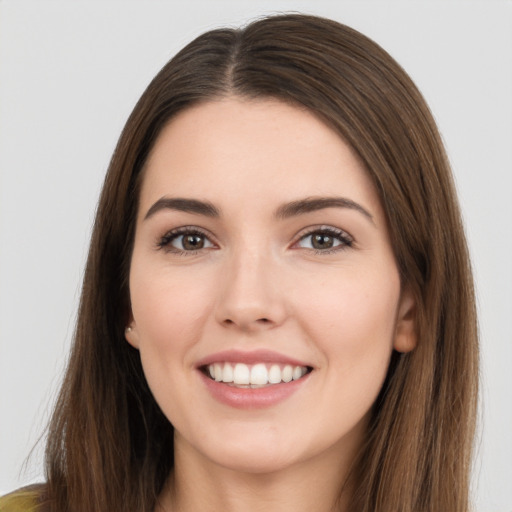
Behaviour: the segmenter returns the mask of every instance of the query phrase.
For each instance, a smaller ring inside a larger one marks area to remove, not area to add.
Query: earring
[[[132,329],[129,325],[127,328],[126,326],[125,332],[131,332],[132,330]]]

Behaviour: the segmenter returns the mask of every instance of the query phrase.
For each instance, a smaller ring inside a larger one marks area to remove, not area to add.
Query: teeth
[[[281,381],[281,370],[279,366],[274,364],[270,368],[268,377],[268,381],[270,384],[274,384],[282,382]]]
[[[255,364],[251,369],[250,379],[250,383],[254,385],[263,385],[268,384],[268,372],[266,366],[263,364]]]
[[[227,383],[232,382],[233,382],[234,376],[233,367],[229,364],[224,364],[222,376],[222,381]]]
[[[222,376],[223,372],[222,367],[220,364],[216,363],[212,366],[214,366],[214,379],[219,382],[222,381]]]
[[[282,380],[286,383],[291,381],[293,377],[293,370],[291,366],[290,365],[286,365],[283,370],[282,373]]]
[[[233,377],[233,381],[235,384],[239,384],[243,385],[250,384],[250,371],[248,366],[244,364],[239,363],[235,365]],[[225,364],[228,365],[228,363]]]
[[[302,368],[298,366],[297,366],[293,368],[293,371],[292,376],[293,380],[296,380],[302,377]]]
[[[282,382],[287,383],[293,380],[298,380],[307,373],[307,367],[286,365],[282,366],[277,364],[267,365],[263,363],[259,363],[251,366],[241,363],[234,364],[226,362],[227,363],[215,363],[207,366],[208,373],[213,380],[245,387],[259,387],[274,384],[278,384]]]

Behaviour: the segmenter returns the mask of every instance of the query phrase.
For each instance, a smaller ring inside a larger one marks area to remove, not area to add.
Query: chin
[[[257,452],[248,452],[247,450],[242,453],[234,452],[224,453],[221,457],[217,457],[213,461],[218,465],[235,472],[243,474],[269,474],[281,471],[293,465],[297,461],[279,454],[273,453],[264,453],[260,450]]]
[[[297,448],[298,442],[288,444],[282,439],[277,440],[272,436],[262,436],[249,428],[244,431],[243,435],[228,433],[220,439],[216,436],[210,440],[203,438],[202,443],[194,443],[192,439],[188,442],[194,446],[194,450],[204,462],[243,474],[258,474],[273,473],[287,468],[300,460],[301,452]]]

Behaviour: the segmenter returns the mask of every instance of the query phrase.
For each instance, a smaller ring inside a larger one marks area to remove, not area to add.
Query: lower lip
[[[203,381],[214,398],[220,402],[231,407],[243,409],[259,409],[273,406],[285,400],[297,391],[309,378],[309,373],[297,380],[290,381],[289,383],[281,383],[259,388],[239,388],[220,382],[213,380],[200,371]]]

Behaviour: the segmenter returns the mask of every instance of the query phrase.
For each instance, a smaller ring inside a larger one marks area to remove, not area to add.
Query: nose
[[[216,320],[224,326],[250,333],[277,327],[285,321],[286,315],[286,289],[283,289],[283,284],[277,263],[270,256],[261,254],[245,252],[227,261],[223,274],[220,278],[221,282],[216,309]]]

